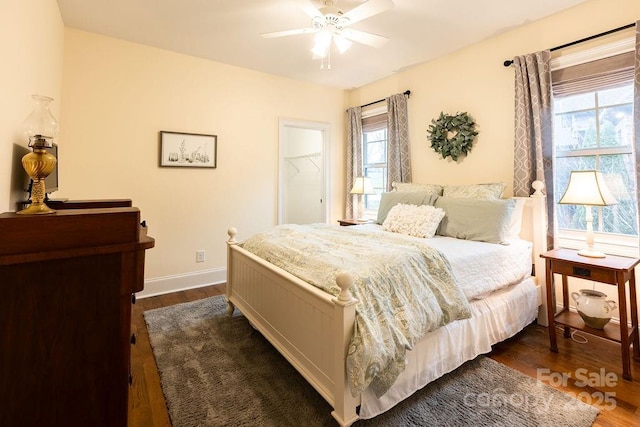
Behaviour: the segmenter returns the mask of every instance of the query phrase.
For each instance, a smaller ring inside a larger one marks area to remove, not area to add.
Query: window
[[[552,72],[553,81],[554,183],[556,222],[558,240],[562,246],[574,247],[583,243],[586,226],[584,206],[557,204],[566,189],[571,171],[596,169],[602,172],[608,186],[619,204],[611,206],[592,208],[594,233],[599,233],[598,242],[617,246],[618,250],[608,247],[609,251],[625,254],[625,247],[637,247],[637,203],[635,193],[635,170],[633,132],[633,62],[620,61],[625,54]]]
[[[387,152],[388,136],[387,117],[386,112],[382,114],[378,114],[363,118],[363,145],[362,149],[363,157],[363,174],[370,178],[376,194],[364,196],[365,210],[377,212],[379,206],[381,195],[387,188]]]

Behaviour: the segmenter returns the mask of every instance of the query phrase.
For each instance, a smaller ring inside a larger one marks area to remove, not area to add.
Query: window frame
[[[362,170],[363,176],[368,176],[366,173],[367,169],[384,168],[384,174],[383,185],[387,185],[388,175],[388,122],[384,129],[385,129],[387,137],[385,141],[385,153],[387,153],[386,160],[385,162],[368,163],[366,161],[367,155],[365,137],[364,125],[361,143],[362,155]],[[375,108],[372,108],[362,113],[362,119],[364,119],[380,115],[386,115],[388,110],[386,105]],[[364,195],[364,213],[366,217],[376,217],[378,208],[368,208],[369,200],[370,195]],[[387,188],[379,188],[374,186],[374,190],[384,192]]]
[[[635,37],[629,37],[618,41],[579,52],[551,59],[551,72],[564,68],[621,54],[635,50]],[[594,237],[599,247],[607,253],[615,255],[634,257],[638,255],[640,247],[639,235],[627,235],[594,231]],[[596,156],[596,163],[598,156],[604,155],[627,154],[634,156],[634,146],[603,147],[599,148],[588,148],[576,150],[557,150],[554,141],[553,154],[553,161],[559,158],[586,156]],[[559,229],[557,218],[557,202],[548,200],[547,203],[554,203],[554,233],[557,246],[573,249],[580,249],[585,246],[586,230]],[[636,211],[637,221],[640,211]],[[598,123],[598,118],[596,114],[596,123]],[[594,109],[598,109],[597,103]]]

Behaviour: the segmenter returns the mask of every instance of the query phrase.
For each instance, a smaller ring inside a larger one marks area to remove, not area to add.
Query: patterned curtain
[[[547,234],[549,247],[553,246],[554,214],[553,171],[552,109],[550,57],[550,50],[515,57],[513,61],[515,69],[515,128],[514,161],[514,196],[530,196],[532,181],[539,180],[545,182],[545,190],[547,197],[547,221],[548,227]]]
[[[634,73],[634,134],[635,144],[634,148],[635,152],[636,172],[635,180],[636,184],[636,193],[639,206],[638,212],[640,212],[640,133],[640,21],[636,21],[636,28],[635,50]]]
[[[347,166],[347,189],[345,218],[357,218],[357,202],[354,203],[354,195],[350,194],[352,188],[356,177],[362,176],[362,167],[363,163],[362,158],[362,110],[360,106],[347,109],[348,123]],[[360,195],[356,195],[355,197],[361,197]]]
[[[407,96],[403,93],[393,95],[386,99],[387,104],[388,128],[387,191],[391,191],[391,185],[394,181],[399,182],[411,182],[410,150],[409,145],[408,119],[407,106]]]

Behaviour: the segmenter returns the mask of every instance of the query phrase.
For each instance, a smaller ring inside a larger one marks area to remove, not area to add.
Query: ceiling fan
[[[333,0],[323,0],[324,6],[319,9],[309,0],[294,0],[305,13],[311,17],[311,25],[310,27],[260,34],[265,38],[273,38],[303,34],[315,34],[314,46],[312,50],[314,59],[330,57],[332,40],[341,54],[351,46],[351,41],[378,48],[388,41],[388,38],[371,33],[357,30],[347,27],[353,24],[393,8],[394,4],[392,0],[370,0],[346,12],[337,7]],[[327,67],[330,68],[330,59]]]

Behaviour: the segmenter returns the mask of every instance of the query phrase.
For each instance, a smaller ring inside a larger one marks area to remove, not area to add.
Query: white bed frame
[[[262,333],[271,343],[323,397],[333,408],[332,415],[341,426],[349,426],[358,419],[357,408],[360,403],[360,396],[354,398],[351,394],[346,375],[346,354],[354,330],[356,301],[349,292],[352,280],[347,272],[337,277],[337,284],[342,290],[337,298],[301,280],[280,268],[241,248],[235,238],[238,230],[231,228],[228,232],[227,284],[228,314],[237,307],[256,330]],[[536,192],[526,200],[521,237],[533,243],[533,263],[537,282],[539,311],[538,322],[547,325],[544,289],[544,262],[539,255],[546,250],[546,198],[540,191],[544,185],[537,181],[532,185]]]

